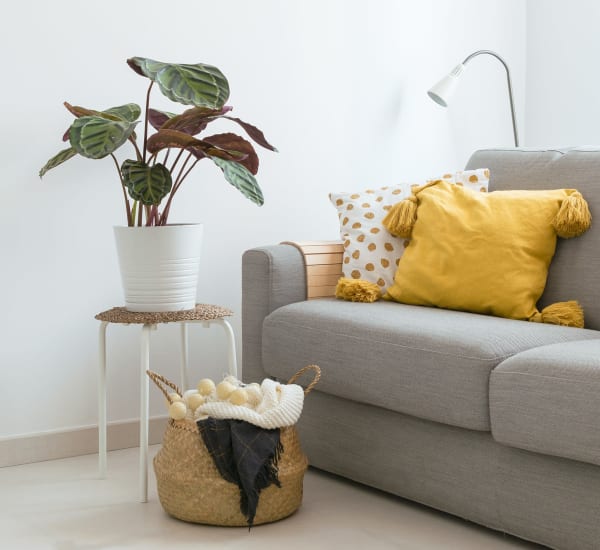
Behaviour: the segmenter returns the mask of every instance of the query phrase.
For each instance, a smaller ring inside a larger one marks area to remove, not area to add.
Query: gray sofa
[[[313,466],[456,515],[495,529],[555,548],[568,550],[600,548],[600,293],[600,222],[579,238],[559,242],[540,305],[577,298],[585,309],[586,329],[576,329],[382,301],[371,304],[344,302],[333,298],[307,300],[302,255],[290,245],[274,245],[248,250],[243,257],[243,378],[252,382],[268,376],[286,380],[303,365],[317,363],[324,372],[320,383],[306,402],[299,428],[303,446]],[[535,189],[573,187],[582,192],[594,217],[600,218],[600,150],[578,148],[565,150],[502,149],[476,151],[466,167],[491,169],[490,189]]]

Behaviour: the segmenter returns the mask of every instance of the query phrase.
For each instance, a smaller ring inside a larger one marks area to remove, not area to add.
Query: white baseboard
[[[98,453],[98,426],[85,426],[78,428],[52,431],[0,439],[0,467],[4,467],[95,453]],[[139,446],[139,420],[129,420],[109,423],[107,430],[107,446],[109,451]],[[156,444],[161,443],[167,420],[166,416],[149,418],[149,444]]]

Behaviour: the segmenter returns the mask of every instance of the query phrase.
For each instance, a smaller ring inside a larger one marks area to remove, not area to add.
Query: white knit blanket
[[[225,401],[209,401],[199,407],[197,413],[220,419],[234,419],[243,420],[265,429],[271,429],[294,425],[298,420],[303,409],[304,392],[301,386],[294,384],[282,384],[266,378],[261,385],[263,397],[255,409],[246,406],[234,405]]]

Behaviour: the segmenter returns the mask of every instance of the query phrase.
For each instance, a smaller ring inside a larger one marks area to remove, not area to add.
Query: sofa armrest
[[[259,382],[267,376],[262,365],[262,331],[264,318],[279,307],[306,299],[306,278],[303,256],[299,249],[290,245],[281,244],[251,249],[245,252],[242,259],[242,375],[244,380],[250,382]]]

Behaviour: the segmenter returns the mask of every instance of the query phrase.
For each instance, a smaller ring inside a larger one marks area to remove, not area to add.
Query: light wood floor
[[[221,528],[184,523],[166,516],[158,501],[153,476],[150,481],[149,503],[137,503],[137,448],[110,452],[108,480],[96,479],[96,455],[90,455],[0,469],[0,550],[75,550],[134,549],[142,550],[218,549],[305,550],[332,549],[480,550],[537,549],[541,547],[475,525],[360,485],[311,469],[305,477],[303,506],[296,514],[280,522],[253,528],[250,532],[244,528]],[[152,455],[159,449],[151,447]]]

